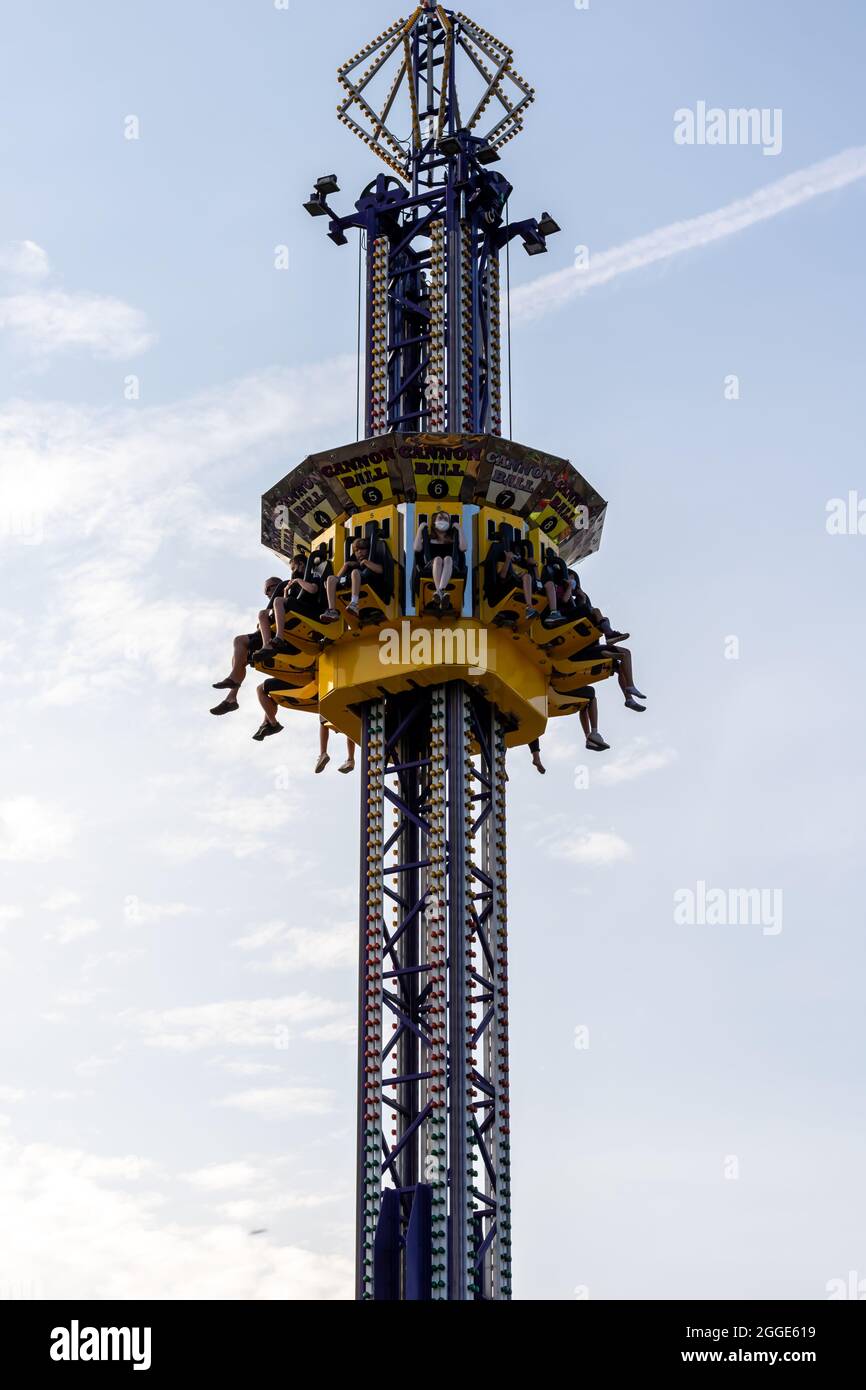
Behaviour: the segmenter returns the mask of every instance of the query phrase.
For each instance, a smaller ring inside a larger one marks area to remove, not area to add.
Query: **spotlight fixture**
[[[461,143],[456,135],[450,135],[438,141],[436,148],[438,153],[445,155],[447,157],[453,157],[460,154],[462,148]]]
[[[544,211],[538,223],[538,229],[541,235],[545,237],[552,235],[561,231],[561,227],[549,213]]]
[[[317,191],[325,197],[327,197],[340,191],[338,184],[337,177],[334,173],[320,177],[316,180],[315,187]]]
[[[314,190],[309,199],[303,205],[310,215],[315,217],[328,215],[328,210],[325,204],[325,197]]]

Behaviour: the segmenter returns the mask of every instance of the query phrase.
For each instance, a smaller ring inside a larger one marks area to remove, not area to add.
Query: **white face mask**
[[[435,523],[435,527],[439,532],[444,532],[450,529],[450,522],[443,518],[439,518]]]

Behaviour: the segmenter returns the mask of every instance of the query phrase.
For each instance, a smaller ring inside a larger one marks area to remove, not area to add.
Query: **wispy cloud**
[[[285,974],[300,969],[337,969],[350,967],[355,963],[356,949],[356,929],[351,922],[328,926],[321,922],[314,926],[293,926],[281,921],[272,921],[249,931],[233,943],[244,951],[256,951],[266,947],[277,948],[266,963],[257,963],[251,968]]]
[[[512,292],[512,316],[524,320],[536,319],[561,307],[579,295],[624,275],[725,238],[823,195],[842,188],[866,176],[866,146],[852,148],[776,181],[714,211],[687,220],[675,222],[613,248],[591,256],[588,266],[582,269],[571,267],[542,277]]]
[[[138,355],[152,345],[156,337],[142,312],[115,297],[79,291],[70,292],[55,284],[45,283],[53,278],[47,252],[35,242],[26,240],[0,245],[0,277],[12,292],[0,296],[0,329],[9,331],[26,351],[35,356],[44,357],[69,349],[84,349],[101,358],[122,359]]]
[[[308,1114],[322,1115],[334,1110],[334,1094],[326,1089],[307,1087],[282,1087],[250,1090],[227,1096],[219,1104],[226,1107],[235,1108],[267,1118],[281,1120],[297,1115]]]
[[[75,832],[74,822],[66,811],[59,807],[30,795],[22,795],[0,803],[0,859],[12,862],[46,862],[66,855],[69,851]]]
[[[612,786],[631,781],[652,772],[663,769],[673,763],[677,757],[676,751],[668,747],[653,747],[650,740],[646,738],[637,738],[615,755],[609,762],[605,762],[595,775],[595,781],[601,786]]]
[[[552,857],[585,866],[604,867],[630,859],[632,852],[627,842],[615,832],[583,830],[553,842],[550,852]]]
[[[257,1046],[275,1047],[278,1040],[299,1034],[309,1038],[327,1038],[324,1029],[345,1024],[344,1005],[305,993],[281,998],[223,1001],[207,1004],[152,1011],[127,1011],[119,1018],[140,1031],[148,1045],[178,1051],[193,1051],[214,1045]]]

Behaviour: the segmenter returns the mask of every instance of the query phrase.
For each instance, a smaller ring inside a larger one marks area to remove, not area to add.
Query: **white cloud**
[[[146,315],[115,297],[80,292],[70,293],[61,289],[47,289],[40,292],[19,293],[0,298],[0,328],[11,332],[19,344],[35,355],[44,356],[74,348],[84,348],[98,358],[125,359],[142,353],[153,344],[157,336],[148,328]]]
[[[11,905],[0,905],[0,931],[1,933],[10,922],[20,920],[23,916],[23,909],[17,906]]]
[[[75,834],[73,822],[67,811],[53,804],[42,801],[31,795],[23,795],[0,802],[0,860],[35,863],[44,862],[67,855]]]
[[[23,240],[0,246],[0,277],[8,282],[13,292],[0,297],[0,328],[10,332],[17,344],[35,357],[45,357],[60,351],[82,348],[101,358],[114,359],[131,357],[144,351],[156,340],[144,314],[115,297],[84,292],[69,292],[57,285],[35,286],[51,277],[51,267],[46,251],[32,240]]]
[[[27,1094],[26,1090],[6,1085],[0,1085],[0,1104],[17,1103],[23,1100]]]
[[[298,1115],[322,1115],[334,1110],[334,1094],[326,1089],[307,1087],[282,1087],[280,1088],[253,1089],[227,1096],[217,1103],[225,1107],[236,1108],[269,1119],[283,1120]]]
[[[152,1163],[136,1156],[114,1159],[43,1144],[24,1145],[5,1141],[0,1146],[0,1226],[4,1234],[0,1255],[0,1286],[11,1296],[45,1299],[129,1299],[314,1300],[351,1298],[351,1260],[286,1245],[278,1245],[267,1234],[251,1239],[243,1217],[225,1214],[217,1223],[171,1220],[165,1217],[167,1186]]]
[[[341,1196],[337,1193],[318,1194],[266,1193],[254,1198],[237,1199],[221,1204],[217,1207],[218,1212],[229,1220],[241,1222],[248,1225],[254,1222],[259,1222],[281,1212],[314,1210],[341,1201]]]
[[[344,1022],[344,1005],[304,993],[280,998],[226,1001],[162,1010],[127,1011],[120,1015],[121,1020],[139,1031],[149,1046],[181,1051],[192,1051],[207,1047],[228,1044],[247,1047],[266,1046],[274,1047],[286,1036],[297,1034],[309,1037],[316,1027]]]
[[[588,267],[581,269],[572,267],[543,276],[512,291],[511,310],[513,318],[523,320],[535,319],[555,310],[588,290],[607,283],[620,276],[715,242],[800,205],[814,198],[839,189],[866,176],[866,150],[866,146],[853,148],[787,176],[717,210],[686,220],[675,222],[618,246],[591,256]]]
[[[571,836],[556,841],[552,844],[550,852],[553,857],[586,866],[603,867],[629,859],[632,852],[627,842],[614,832],[578,830]]]
[[[168,919],[174,919],[196,913],[199,909],[183,902],[163,903],[148,903],[133,895],[129,895],[123,900],[123,919],[131,925],[152,925]]]
[[[271,922],[252,930],[236,940],[235,945],[246,951],[254,951],[266,946],[279,947],[266,963],[258,963],[252,968],[277,973],[289,973],[296,970],[351,968],[355,963],[357,947],[356,928],[353,923],[343,923],[329,927],[324,925],[308,927],[291,926],[282,922]]]
[[[206,1191],[221,1191],[229,1189],[244,1188],[260,1185],[265,1178],[264,1169],[241,1160],[222,1164],[214,1164],[182,1175],[185,1181],[196,1187]]]
[[[676,761],[677,755],[675,750],[665,747],[654,748],[648,738],[637,738],[615,755],[610,761],[606,761],[594,776],[593,781],[603,786],[612,786],[631,781],[654,771],[663,769]]]
[[[168,406],[102,409],[14,399],[0,409],[0,524],[38,537],[39,585],[52,599],[42,618],[44,651],[32,697],[37,704],[57,706],[136,693],[150,682],[204,687],[225,671],[232,636],[253,627],[260,595],[252,591],[248,608],[227,603],[202,591],[191,604],[188,567],[195,548],[221,546],[236,559],[240,534],[247,537],[247,554],[260,556],[256,497],[264,469],[278,477],[292,439],[342,427],[353,399],[353,361],[343,357],[302,369],[261,371]],[[218,499],[219,487],[249,473],[249,508],[228,518]],[[186,582],[176,595],[159,590],[161,572],[152,562],[161,549],[182,563]],[[224,842],[201,834],[173,848],[180,861]]]
[[[9,242],[0,247],[0,276],[16,281],[33,281],[45,278],[49,273],[50,267],[47,253],[36,243],[30,240]]]
[[[277,1073],[280,1069],[276,1064],[229,1061],[221,1061],[220,1064],[229,1074],[249,1077]]]
[[[60,923],[47,934],[48,939],[56,941],[61,944],[65,945],[90,935],[99,930],[102,924],[97,919],[86,917],[66,917]]]
[[[72,890],[55,890],[42,904],[42,908],[46,911],[53,912],[62,911],[74,906],[80,901],[80,895]]]

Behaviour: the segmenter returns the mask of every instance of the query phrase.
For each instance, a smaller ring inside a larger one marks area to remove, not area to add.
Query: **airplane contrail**
[[[619,276],[724,238],[824,194],[843,187],[866,176],[866,146],[849,148],[837,155],[789,175],[719,209],[688,220],[676,222],[590,257],[588,265],[582,268],[571,267],[547,275],[513,290],[511,298],[512,316],[522,320],[538,318],[554,310],[590,289],[609,282]]]

